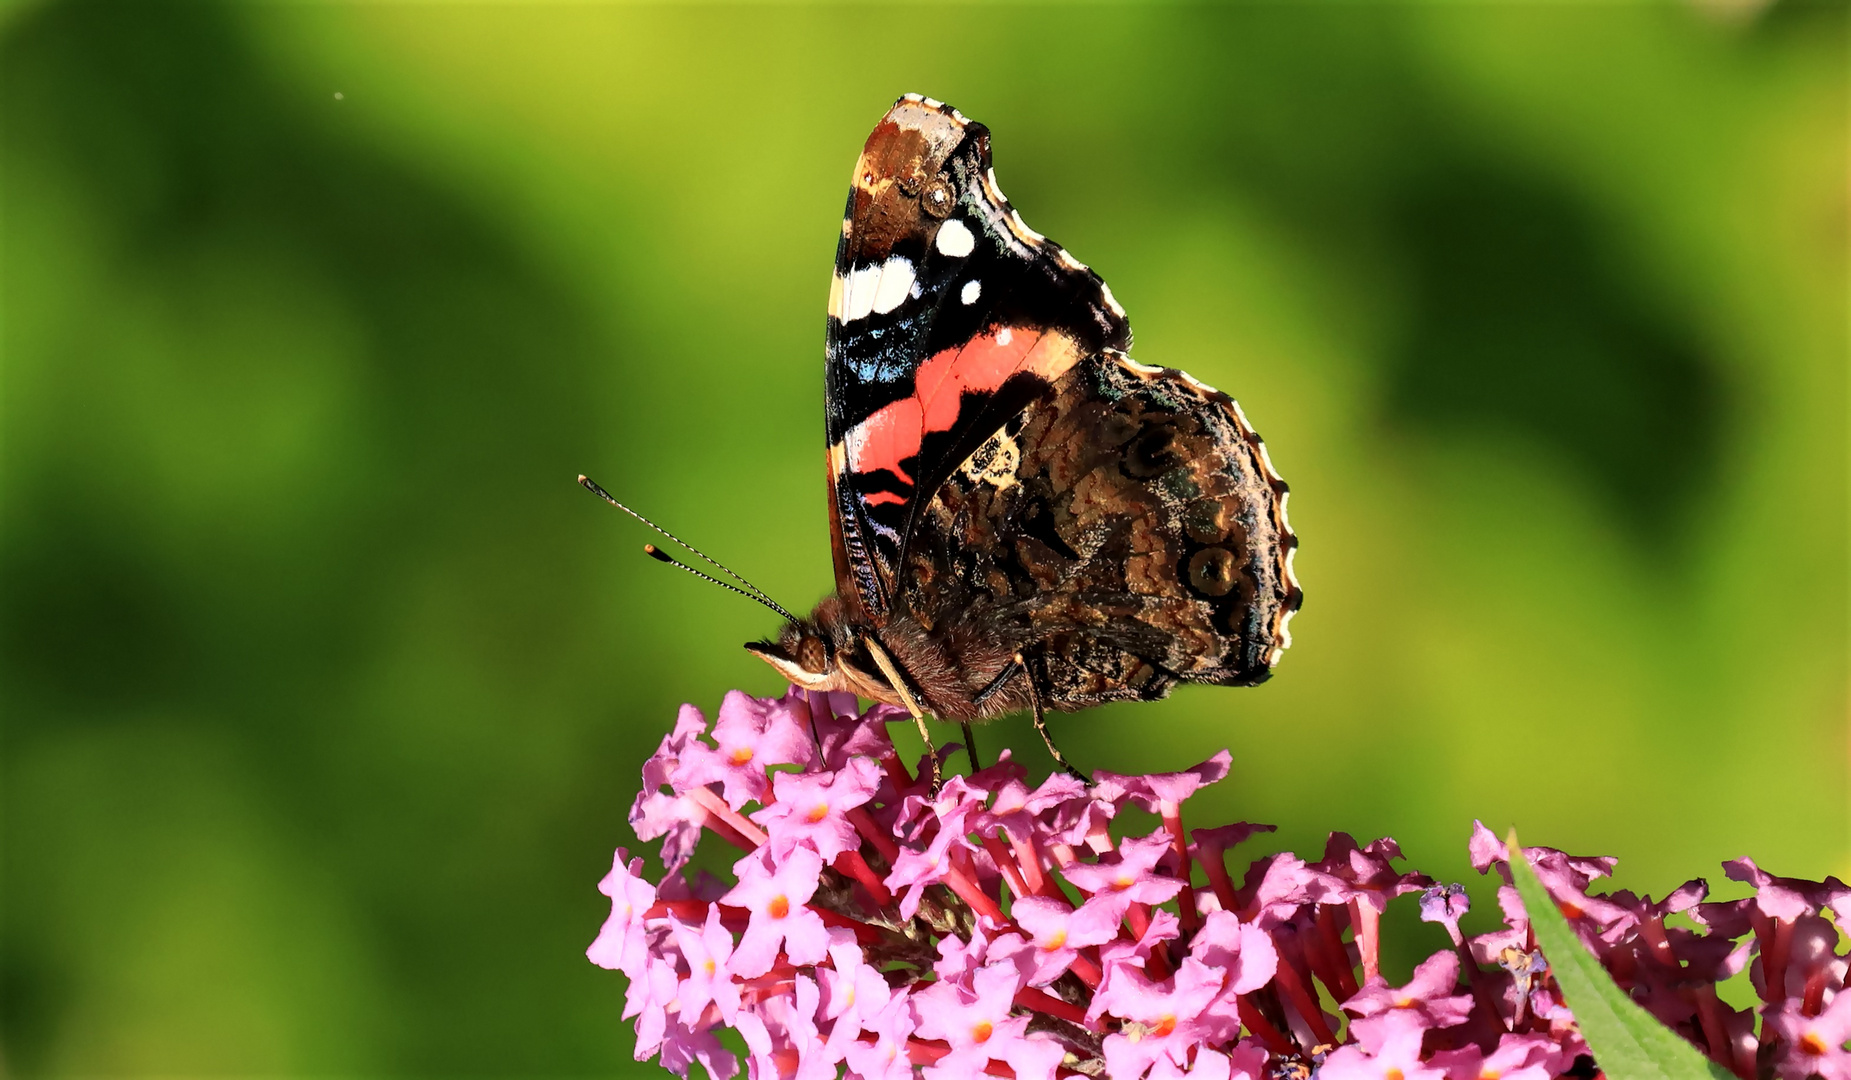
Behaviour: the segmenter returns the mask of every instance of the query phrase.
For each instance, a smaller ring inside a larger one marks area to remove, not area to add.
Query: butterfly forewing
[[[898,587],[896,572],[921,503],[971,452],[1082,359],[1129,344],[1129,326],[1098,277],[1022,223],[995,186],[987,129],[937,102],[909,97],[898,102],[871,134],[854,170],[830,294],[827,346],[827,430],[838,590],[858,601],[874,625],[884,625]]]

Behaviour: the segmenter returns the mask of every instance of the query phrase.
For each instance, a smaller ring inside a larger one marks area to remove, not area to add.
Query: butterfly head
[[[867,654],[842,602],[833,596],[821,602],[809,618],[786,622],[775,642],[768,640],[747,644],[745,649],[762,659],[796,687],[817,691],[847,691],[866,698],[897,703],[899,699]]]

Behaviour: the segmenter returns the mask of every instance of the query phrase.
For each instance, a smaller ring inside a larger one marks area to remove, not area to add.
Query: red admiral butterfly
[[[826,361],[827,468],[837,592],[770,641],[746,646],[800,688],[844,691],[966,724],[1028,707],[1042,732],[1043,707],[1070,711],[1106,701],[1164,698],[1179,681],[1249,686],[1265,680],[1289,641],[1287,623],[1302,601],[1290,564],[1297,541],[1286,521],[1287,486],[1271,468],[1264,446],[1232,399],[1183,373],[1130,360],[1131,332],[1124,312],[1100,277],[1025,224],[995,185],[988,129],[938,102],[911,94],[897,101],[868,138],[853,175],[829,298]]]

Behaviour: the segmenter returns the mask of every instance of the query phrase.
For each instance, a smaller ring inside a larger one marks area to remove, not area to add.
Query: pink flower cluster
[[[716,1032],[738,1032],[753,1080],[832,1078],[959,1080],[984,1074],[1030,1080],[1067,1076],[1215,1080],[1523,1080],[1596,1075],[1585,1044],[1536,945],[1499,841],[1479,824],[1470,851],[1480,872],[1499,865],[1504,929],[1467,938],[1458,923],[1470,904],[1463,888],[1397,870],[1398,845],[1335,834],[1316,863],[1281,853],[1251,861],[1237,883],[1226,853],[1265,825],[1184,829],[1181,809],[1192,794],[1227,774],[1226,752],[1188,771],[1148,776],[1097,774],[1091,787],[1059,774],[1033,787],[1009,757],[973,775],[952,777],[936,792],[897,756],[885,727],[906,714],[883,705],[858,714],[852,697],[792,691],[780,700],[729,693],[713,726],[690,705],[650,761],[630,820],[642,840],[660,839],[665,874],[657,885],[622,848],[601,887],[613,910],[587,955],[629,977],[625,1018],[635,1017],[639,1061],[654,1056],[684,1078],[698,1061],[714,1080],[735,1076],[740,1064]],[[1756,890],[1747,900],[1704,904],[1705,884],[1693,880],[1663,900],[1587,890],[1613,863],[1534,847],[1525,851],[1581,938],[1631,996],[1738,1076],[1851,1080],[1851,1003],[1841,949],[1851,892],[1834,878],[1822,884],[1771,877],[1743,858],[1725,869]],[[1419,964],[1407,985],[1390,986],[1379,971],[1380,918],[1393,898],[1413,893],[1423,919],[1444,925],[1453,943]],[[732,885],[684,868],[706,832],[740,849]],[[1719,999],[1715,984],[1748,966],[1763,1005],[1736,1010]],[[1156,813],[1161,824],[1149,835],[1114,838],[1113,821],[1130,806]]]

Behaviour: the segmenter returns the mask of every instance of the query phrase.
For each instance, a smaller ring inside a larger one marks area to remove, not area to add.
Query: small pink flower
[[[862,1020],[863,1031],[875,1035],[872,1041],[851,1040],[843,1043],[850,1078],[861,1080],[915,1080],[916,1075],[909,1057],[908,1042],[916,1027],[911,999],[905,996],[895,996],[884,1006]]]
[[[798,1065],[792,1080],[836,1080],[843,1048],[821,1037],[817,1016],[820,1003],[820,991],[815,981],[806,975],[795,976],[792,996],[780,1000],[782,1036],[785,1045],[796,1051]]]
[[[823,768],[839,770],[856,757],[880,758],[893,751],[885,727],[888,722],[910,719],[904,709],[878,703],[864,714],[858,715],[855,696],[845,692],[822,693],[801,691],[793,687],[786,697],[804,700],[820,745]]]
[[[900,894],[899,911],[904,918],[914,917],[925,886],[943,878],[951,866],[951,855],[954,849],[975,853],[978,849],[967,836],[972,818],[983,811],[983,795],[972,790],[962,777],[953,777],[943,785],[938,797],[929,801],[917,795],[905,797],[899,825],[906,833],[907,845],[902,848],[883,884]]]
[[[1791,999],[1767,1011],[1765,1022],[1768,1040],[1777,1040],[1774,1067],[1775,1075],[1782,1080],[1804,1080],[1815,1075],[1827,1080],[1846,1080],[1851,1077],[1851,1054],[1844,1048],[1851,1039],[1851,995],[1841,992],[1816,1016],[1805,1016],[1802,1004]]]
[[[1158,908],[1151,913],[1150,922],[1143,934],[1135,938],[1124,934],[1099,948],[1103,975],[1086,1015],[1088,1022],[1095,1021],[1106,1012],[1108,1002],[1115,989],[1115,981],[1121,977],[1143,977],[1150,964],[1152,955],[1161,949],[1167,950],[1168,943],[1181,938],[1180,918],[1166,909]]]
[[[1190,955],[1226,977],[1226,993],[1236,995],[1252,993],[1271,981],[1278,966],[1278,953],[1271,936],[1254,924],[1244,923],[1231,912],[1211,912],[1190,943]]]
[[[1347,886],[1347,898],[1361,901],[1378,913],[1385,911],[1389,900],[1397,896],[1426,889],[1433,882],[1424,875],[1413,873],[1404,874],[1394,869],[1392,861],[1403,857],[1398,845],[1391,839],[1380,839],[1360,848],[1348,833],[1335,832],[1330,835],[1323,860],[1308,868]]]
[[[1470,995],[1451,995],[1459,978],[1460,960],[1456,952],[1441,950],[1417,966],[1410,981],[1402,987],[1391,987],[1380,979],[1372,980],[1361,991],[1344,1002],[1342,1008],[1360,1018],[1352,1025],[1360,1041],[1370,1042],[1369,1027],[1388,1027],[1388,1014],[1406,1014],[1415,1018],[1422,1028],[1445,1028],[1464,1023],[1472,1011],[1473,1001]]]
[[[1025,841],[1038,831],[1034,812],[1029,805],[1033,794],[1020,779],[1012,778],[995,790],[993,800],[989,808],[978,813],[973,819],[974,830],[981,835],[1006,834]]]
[[[1530,1033],[1505,1033],[1491,1055],[1486,1055],[1476,1045],[1434,1054],[1430,1063],[1444,1071],[1448,1080],[1551,1080],[1573,1065],[1572,1055],[1567,1055],[1547,1036]]]
[[[1068,969],[1079,950],[1111,941],[1119,932],[1120,916],[1109,901],[1096,898],[1086,902],[1077,910],[1060,901],[1034,895],[1017,901],[1012,910],[1012,917],[1031,937],[1034,964],[1027,983],[1032,986],[1046,985]]]
[[[864,1029],[879,1024],[884,1013],[895,999],[895,995],[878,969],[864,962],[862,951],[850,942],[838,940],[829,947],[830,966],[818,969],[822,984],[821,1018],[834,1022],[828,1039],[837,1050],[838,1057],[847,1055],[856,1043]]]
[[[1763,914],[1773,919],[1790,921],[1804,914],[1816,914],[1824,907],[1832,906],[1843,919],[1846,915],[1845,908],[1851,907],[1851,889],[1835,877],[1828,877],[1822,882],[1774,876],[1763,871],[1750,858],[1745,857],[1723,863],[1726,876],[1731,880],[1748,883],[1756,889],[1756,904]]]
[[[1509,858],[1507,846],[1479,820],[1475,819],[1468,842],[1468,854],[1474,869],[1483,874],[1495,863],[1508,862]]]
[[[818,887],[823,861],[815,851],[800,847],[793,849],[782,864],[773,868],[757,855],[747,856],[736,864],[742,880],[721,902],[750,911],[749,923],[732,957],[733,970],[742,977],[749,978],[769,972],[781,948],[793,964],[813,964],[827,955],[828,935],[821,917],[806,907]]]
[[[1386,1022],[1373,1030],[1374,1039],[1338,1048],[1324,1062],[1318,1073],[1319,1080],[1445,1080],[1445,1073],[1422,1059],[1422,1043],[1427,1028],[1418,1017],[1406,1011],[1395,1011],[1383,1017]]]
[[[791,698],[773,700],[753,698],[734,690],[725,696],[712,732],[716,749],[692,740],[682,753],[672,781],[679,790],[721,782],[726,803],[736,811],[748,802],[762,800],[766,787],[767,768],[773,765],[794,764],[807,767],[815,763],[815,749],[810,733],[797,722],[799,702]],[[807,721],[807,706],[802,715]]]
[[[1189,770],[1141,776],[1129,776],[1101,771],[1095,775],[1094,797],[1115,803],[1127,799],[1154,813],[1166,804],[1174,806],[1187,799],[1200,789],[1223,779],[1228,773],[1231,761],[1231,752],[1224,750]]]
[[[1076,887],[1109,904],[1108,909],[1120,917],[1132,903],[1157,904],[1173,898],[1183,885],[1178,879],[1156,875],[1153,868],[1172,851],[1172,841],[1167,832],[1161,831],[1148,837],[1123,841],[1118,847],[1117,858],[1093,864],[1075,863],[1062,869],[1066,879]]]
[[[802,844],[817,852],[825,862],[833,861],[838,854],[856,848],[860,844],[853,825],[847,820],[846,813],[865,804],[879,787],[883,776],[879,764],[865,756],[850,759],[839,771],[818,773],[777,773],[772,780],[776,803],[751,814],[753,820],[766,828],[774,856],[785,857],[795,845]]]
[[[1279,853],[1256,860],[1248,872],[1248,884],[1241,889],[1242,915],[1268,930],[1294,920],[1301,909],[1323,897],[1340,903],[1348,892],[1342,883],[1314,869],[1290,853]]]
[[[1106,1037],[1104,1047],[1108,1074],[1116,1080],[1138,1080],[1159,1060],[1179,1067],[1187,1063],[1188,1049],[1202,1041],[1207,1033],[1202,1026],[1203,1014],[1222,989],[1225,976],[1193,958],[1187,958],[1173,978],[1156,983],[1135,969],[1121,969],[1108,988],[1102,988],[1097,999],[1107,1012],[1127,1020],[1126,1031]]]
[[[625,1007],[621,1018],[636,1018],[636,1060],[646,1060],[657,1052],[666,1035],[669,1023],[669,1007],[675,1004],[678,982],[675,964],[662,956],[649,956],[640,970],[626,973],[631,981],[626,990]]]
[[[1446,924],[1456,929],[1458,921],[1470,910],[1470,898],[1463,886],[1457,883],[1433,885],[1424,891],[1419,904],[1420,917],[1423,922]]]
[[[710,1028],[689,1028],[675,1018],[668,1020],[660,1048],[661,1062],[664,1069],[686,1078],[694,1064],[699,1063],[711,1080],[729,1080],[739,1072],[738,1059],[723,1047]]]
[[[689,974],[682,980],[677,996],[677,1003],[684,1018],[698,1018],[710,1003],[716,1007],[720,1020],[732,1024],[740,1003],[739,989],[728,967],[734,948],[733,936],[722,926],[719,908],[709,907],[705,923],[698,927],[677,921],[674,925],[674,933],[680,951],[689,968]]]
[[[920,1036],[944,1040],[951,1052],[925,1071],[931,1080],[959,1080],[982,1073],[989,1061],[1003,1059],[1002,1049],[1026,1035],[1027,1019],[1011,1015],[1014,996],[1021,987],[1019,975],[1012,965],[998,964],[977,971],[972,978],[972,991],[968,994],[950,982],[938,982],[913,997]]]
[[[612,899],[612,910],[597,937],[587,951],[587,958],[603,968],[620,970],[633,979],[642,971],[647,952],[645,914],[656,901],[657,889],[641,876],[642,858],[628,859],[626,850],[619,848],[615,854],[612,869],[599,884],[599,891]]]

